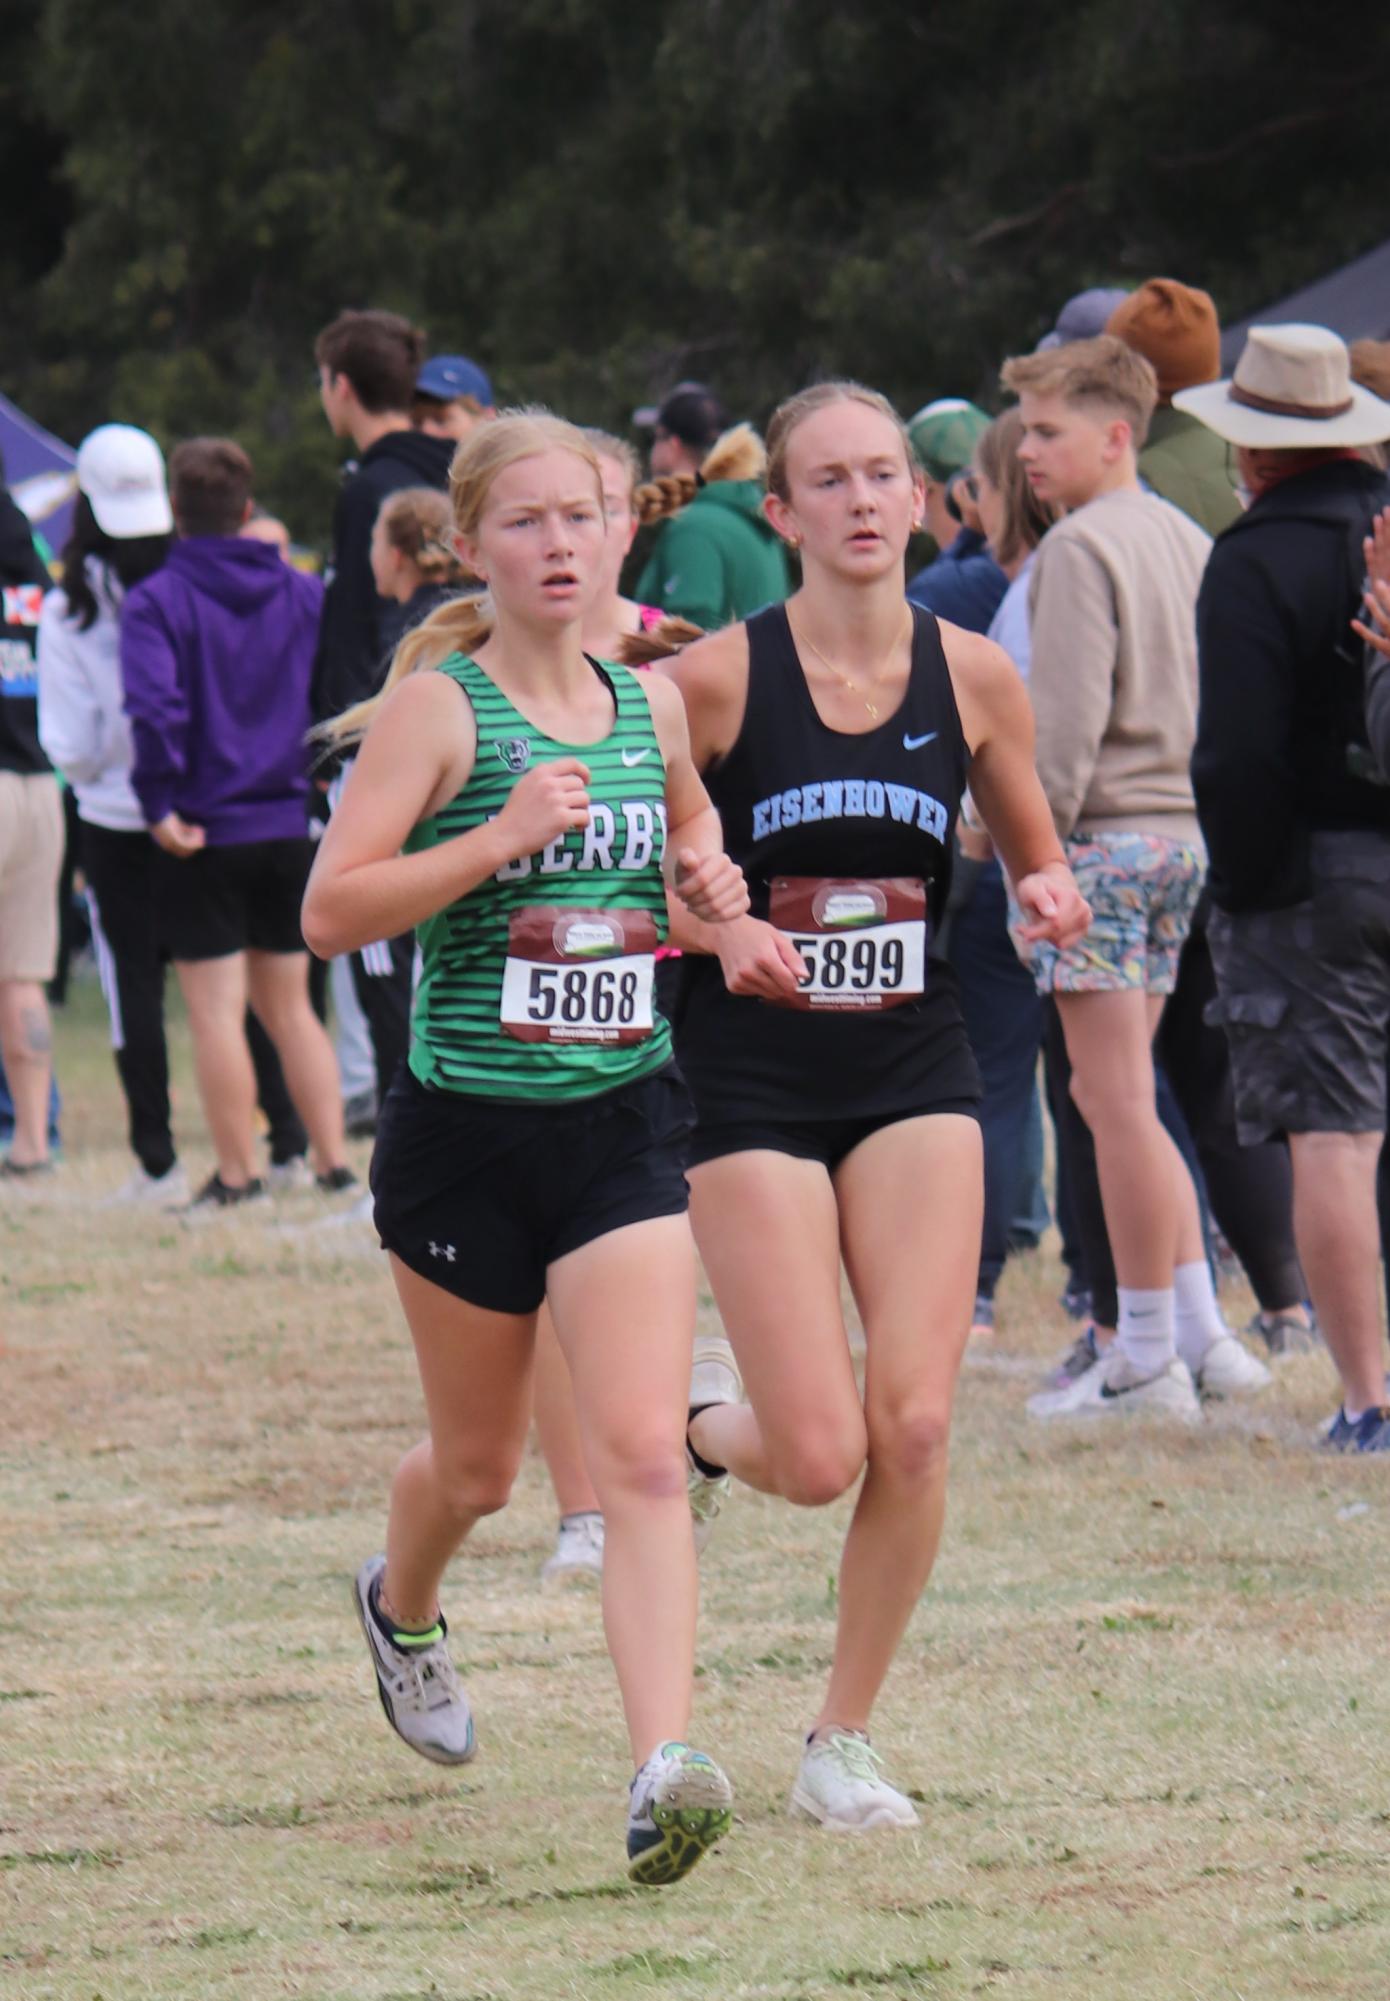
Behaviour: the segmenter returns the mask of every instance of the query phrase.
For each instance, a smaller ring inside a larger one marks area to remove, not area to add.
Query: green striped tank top
[[[453,801],[412,829],[404,851],[419,853],[496,818],[520,776],[536,764],[576,755],[589,768],[589,828],[569,830],[537,853],[513,862],[418,927],[423,968],[413,1008],[410,1068],[423,1085],[468,1096],[517,1102],[577,1100],[614,1089],[662,1068],[671,1058],[670,1026],[653,1005],[653,953],[666,934],[667,912],[662,871],[667,829],[663,760],[646,696],[631,669],[602,666],[615,698],[616,720],[609,737],[588,746],[565,745],[536,731],[473,660],[455,654],[439,668],[466,692],[478,725],[473,774]]]

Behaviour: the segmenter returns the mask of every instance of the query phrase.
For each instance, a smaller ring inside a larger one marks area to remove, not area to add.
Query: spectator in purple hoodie
[[[196,439],[179,446],[170,462],[171,501],[179,538],[163,567],[126,596],[120,636],[121,669],[134,749],[131,783],[161,856],[156,878],[170,948],[189,1014],[199,1089],[218,1164],[194,1205],[225,1207],[265,1194],[254,1151],[255,1081],[243,1024],[248,1000],[277,1048],[293,1100],[307,1128],[320,1187],[331,1192],[354,1185],[344,1158],[341,1102],[332,1047],[309,1002],[307,958],[298,913],[313,853],[307,830],[309,692],[322,606],[322,584],[285,564],[274,546],[239,535],[251,508],[252,468],[248,456],[231,440]]]

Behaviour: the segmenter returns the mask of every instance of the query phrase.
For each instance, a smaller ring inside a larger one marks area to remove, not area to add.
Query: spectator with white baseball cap
[[[187,1196],[172,1137],[163,1013],[164,972],[152,879],[154,849],[130,781],[133,744],[124,708],[118,646],[120,611],[126,591],[164,564],[174,529],[162,454],[153,436],[131,425],[106,424],[91,432],[79,449],[76,470],[79,491],[68,541],[62,553],[64,587],[48,594],[40,619],[38,641],[39,731],[47,755],[71,786],[77,802],[81,861],[88,886],[94,948],[110,1014],[115,1060],[128,1106],[130,1143],[138,1164],[123,1197],[164,1205]]]

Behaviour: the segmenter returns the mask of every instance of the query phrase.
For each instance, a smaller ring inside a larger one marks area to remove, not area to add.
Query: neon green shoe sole
[[[659,1841],[630,1860],[628,1875],[633,1882],[650,1887],[666,1886],[682,1879],[729,1830],[734,1816],[731,1805],[708,1807],[655,1807],[651,1814],[659,1834]]]

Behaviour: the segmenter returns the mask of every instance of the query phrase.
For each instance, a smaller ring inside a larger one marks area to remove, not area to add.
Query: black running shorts
[[[305,953],[300,910],[316,846],[307,836],[206,847],[182,860],[159,849],[154,866],[159,915],[170,956],[177,962],[198,962],[250,950],[279,955]]]
[[[779,1152],[796,1158],[818,1162],[832,1175],[849,1153],[877,1131],[908,1119],[948,1113],[980,1120],[979,1098],[972,1096],[858,1117],[778,1120],[764,1119],[699,1127],[690,1144],[687,1165],[692,1169],[727,1155],[754,1150]]]
[[[427,1089],[403,1066],[382,1107],[371,1169],[375,1222],[383,1246],[416,1273],[469,1304],[500,1313],[529,1314],[544,1300],[548,1265],[592,1240],[632,1223],[685,1213],[689,1200],[683,1165],[694,1116],[680,1072],[670,1066],[649,1077],[592,1098],[560,1104],[499,1103]]]

